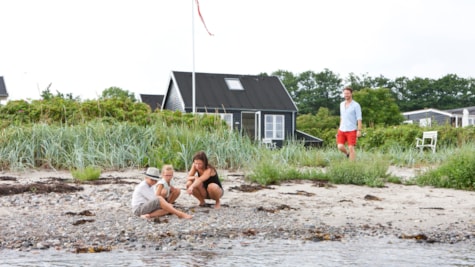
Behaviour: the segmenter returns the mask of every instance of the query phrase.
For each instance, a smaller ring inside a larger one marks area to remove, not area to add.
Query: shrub
[[[89,166],[85,167],[87,168],[72,170],[71,172],[74,179],[81,181],[91,181],[98,180],[101,174],[101,170],[99,167]]]
[[[475,164],[474,145],[468,145],[461,150],[457,151],[446,159],[438,168],[430,170],[416,177],[415,180],[418,185],[429,185],[437,187],[470,190],[475,190]]]
[[[371,162],[362,160],[358,161],[352,161],[346,160],[342,162],[338,163],[334,163],[330,165],[326,174],[331,182],[338,184],[346,184],[365,185],[373,187],[380,187],[384,186],[384,179],[387,175],[386,173],[389,165],[390,164],[386,161],[376,159]]]

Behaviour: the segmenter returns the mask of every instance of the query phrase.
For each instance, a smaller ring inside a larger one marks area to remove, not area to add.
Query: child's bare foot
[[[152,218],[150,214],[146,214],[139,216],[144,219],[151,219]]]
[[[178,217],[182,219],[190,219],[194,216],[184,213],[182,215],[181,213]]]
[[[219,209],[220,207],[220,201],[217,201],[215,204],[215,209]]]

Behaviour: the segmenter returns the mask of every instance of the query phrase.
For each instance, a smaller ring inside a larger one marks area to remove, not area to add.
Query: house
[[[6,87],[3,76],[0,76],[0,100],[6,100],[8,98],[8,94],[6,88]]]
[[[195,73],[195,102],[193,99],[192,72],[172,71],[168,87],[164,96],[162,109],[191,113],[193,110],[197,113],[217,114],[230,125],[232,129],[239,131],[257,141],[270,140],[280,148],[283,144],[284,140],[296,137],[296,124],[297,108],[287,90],[278,77],[274,76],[203,73]],[[322,143],[322,139],[314,138],[313,143]],[[313,142],[305,142],[310,145]]]
[[[432,108],[420,110],[406,112],[402,113],[405,118],[405,123],[417,123],[421,126],[430,126],[435,123],[439,125],[449,124],[455,127],[462,127],[470,125],[475,125],[475,106],[473,107],[460,108],[442,111],[437,109]]]
[[[144,94],[140,94],[141,100],[144,103],[148,104],[152,110],[153,111],[155,111],[157,109],[161,109],[162,104],[164,96],[165,95],[158,95]]]

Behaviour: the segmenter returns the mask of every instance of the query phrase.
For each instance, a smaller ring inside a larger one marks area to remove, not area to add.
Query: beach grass
[[[44,124],[12,125],[1,130],[0,137],[0,165],[3,170],[23,170],[35,168],[52,169],[83,170],[88,166],[95,166],[105,171],[132,168],[160,167],[164,164],[172,164],[178,172],[189,170],[193,154],[199,151],[205,151],[210,161],[216,168],[244,172],[249,180],[262,184],[274,184],[291,179],[326,180],[336,183],[345,183],[380,187],[386,182],[402,182],[395,177],[387,176],[387,170],[390,165],[411,168],[427,168],[431,171],[417,177],[417,184],[473,190],[475,158],[472,154],[474,143],[463,142],[463,146],[439,146],[436,153],[414,149],[408,149],[398,145],[379,150],[357,148],[357,161],[349,162],[346,157],[333,146],[328,145],[320,148],[306,148],[302,142],[294,140],[286,141],[282,148],[271,150],[237,131],[232,131],[222,122],[208,119],[206,127],[196,121],[168,124],[162,120],[144,127],[135,123],[104,120],[97,120],[77,125],[53,124]]]

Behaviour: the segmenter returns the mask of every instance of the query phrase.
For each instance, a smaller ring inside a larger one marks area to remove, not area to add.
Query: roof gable
[[[414,111],[404,112],[403,115],[406,116],[418,114],[423,114],[434,113],[442,115],[449,117],[452,117],[452,114],[448,112],[438,110],[438,109],[431,108],[429,109],[416,110]]]
[[[278,77],[274,76],[243,75],[229,74],[195,73],[196,99],[196,107],[209,109],[222,108],[233,110],[240,110],[244,109],[255,110],[292,111],[297,111],[297,107]],[[192,93],[192,72],[183,72],[173,71],[171,82],[176,81],[176,87],[179,91],[186,108],[191,108],[193,104]],[[226,79],[238,79],[244,90],[230,90],[226,80]]]

